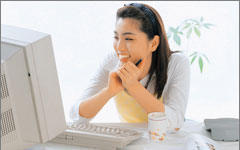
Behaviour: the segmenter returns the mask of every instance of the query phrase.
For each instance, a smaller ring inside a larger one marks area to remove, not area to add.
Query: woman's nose
[[[116,48],[118,51],[125,51],[126,50],[124,41],[120,40],[118,40]]]

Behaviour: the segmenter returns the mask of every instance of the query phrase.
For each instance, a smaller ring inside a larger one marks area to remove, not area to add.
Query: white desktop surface
[[[186,134],[200,134],[204,135],[208,137],[211,137],[210,133],[205,130],[205,127],[203,122],[190,121],[189,120],[185,122],[184,127],[180,130],[179,130],[177,134],[167,134],[168,138],[162,143],[154,143],[150,141],[149,142],[147,124],[145,123],[104,123],[104,125],[110,125],[116,127],[121,127],[133,129],[144,132],[144,135],[139,140],[135,141],[127,146],[125,149],[128,150],[158,150],[162,149],[167,150],[184,150],[184,143],[183,138],[186,137]],[[48,142],[48,143],[36,145],[25,150],[97,150],[92,148],[87,148],[76,146],[59,144],[55,143]],[[220,150],[238,150],[239,148],[239,142],[227,142],[215,141],[219,144]]]

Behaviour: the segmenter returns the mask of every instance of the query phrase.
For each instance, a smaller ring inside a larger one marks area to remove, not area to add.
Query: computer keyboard
[[[67,130],[66,130],[61,134],[52,140],[52,142],[79,146],[86,147],[101,149],[107,150],[122,149],[127,145],[136,140],[140,138],[143,134],[143,133],[130,129],[120,128],[96,124],[88,123],[67,123]]]
[[[138,132],[134,130],[125,129],[119,128],[109,127],[96,125],[83,123],[81,124],[72,124],[68,126],[68,130],[69,129],[80,131],[83,131],[92,133],[96,133],[106,135],[110,135],[122,137],[126,137],[138,135]]]

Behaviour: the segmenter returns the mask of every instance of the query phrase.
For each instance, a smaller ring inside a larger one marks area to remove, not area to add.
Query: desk
[[[205,130],[205,128],[204,123],[200,122],[193,121],[187,120],[184,124],[183,128],[176,134],[168,134],[168,139],[167,141],[166,139],[164,143],[154,143],[150,142],[148,138],[147,125],[146,123],[104,123],[104,125],[110,125],[116,127],[123,127],[133,129],[144,132],[144,133],[143,137],[127,146],[126,150],[162,150],[184,150],[184,144],[182,139],[188,134],[200,134],[204,135],[208,137],[211,137],[210,133]],[[66,145],[48,142],[48,143],[36,145],[25,150],[96,150],[96,149],[80,147],[76,146]],[[217,141],[217,142],[222,150],[238,150],[239,148],[239,142],[225,142]]]

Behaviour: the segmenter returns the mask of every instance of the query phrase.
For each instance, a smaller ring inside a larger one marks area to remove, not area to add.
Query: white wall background
[[[116,1],[118,2],[90,2],[92,1],[78,2],[73,1],[69,2],[60,1],[58,2],[15,2],[1,2],[1,23],[11,25],[27,28],[51,34],[52,37],[55,56],[60,82],[61,90],[65,111],[67,121],[70,121],[68,114],[70,106],[79,96],[83,90],[88,84],[89,77],[95,72],[99,62],[108,52],[113,51],[112,40],[116,13],[117,9],[123,6],[126,2]],[[231,117],[239,118],[239,2],[228,2],[224,1],[214,2],[213,1],[205,2],[182,1],[178,2],[170,1],[171,2],[145,1],[144,3],[151,5],[158,10],[164,22],[166,30],[171,26],[175,26],[179,24],[184,20],[190,18],[198,18],[203,16],[205,21],[216,25],[209,30],[204,30],[201,34],[201,38],[193,37],[189,45],[189,49],[203,51],[209,58],[211,64],[204,64],[203,74],[200,73],[197,64],[191,65],[191,84],[190,95],[186,115],[187,119],[193,119],[198,121],[202,121],[206,118]],[[119,122],[118,115],[112,100],[110,100],[92,122]],[[169,40],[171,49],[180,49],[183,47],[178,47],[174,42]]]

